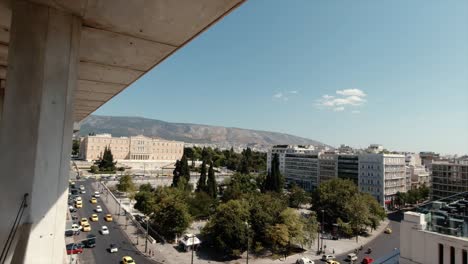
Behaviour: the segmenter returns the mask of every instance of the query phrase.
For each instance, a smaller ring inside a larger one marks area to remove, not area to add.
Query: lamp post
[[[323,239],[324,233],[324,211],[323,209],[321,210],[322,214],[322,221],[321,236],[321,245],[322,243],[321,248],[323,252],[324,247],[324,243]]]
[[[249,232],[250,228],[249,227],[249,223],[246,221],[245,223],[247,227],[247,247],[246,254],[247,252],[246,260],[246,264],[250,263],[249,262]]]
[[[191,259],[191,264],[193,264],[194,254],[194,241],[195,235],[192,235],[192,244],[191,248],[192,246]]]
[[[149,221],[149,217],[147,217],[146,220],[146,229],[145,244],[145,253],[147,253],[148,241],[148,235]]]

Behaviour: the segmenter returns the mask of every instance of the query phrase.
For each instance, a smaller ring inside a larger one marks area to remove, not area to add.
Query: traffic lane
[[[123,256],[130,256],[134,259],[136,263],[149,263],[153,264],[154,262],[148,259],[139,252],[128,238],[122,229],[126,226],[119,226],[115,221],[107,222],[104,219],[105,214],[112,214],[114,219],[117,217],[113,211],[109,210],[102,199],[107,199],[102,196],[98,198],[98,204],[102,207],[103,211],[102,213],[98,213],[99,217],[99,221],[93,223],[98,223],[99,227],[98,231],[102,225],[106,225],[109,229],[109,235],[97,235],[96,251],[93,251],[93,256],[97,263],[119,263]],[[86,181],[85,188],[90,191],[86,192],[90,194],[89,199],[91,199],[91,195],[96,191],[92,188],[90,180]],[[111,243],[117,244],[119,248],[119,251],[115,253],[108,252],[108,249]],[[89,213],[91,216],[93,207]]]
[[[366,256],[373,258],[374,260],[390,254],[395,248],[399,248],[399,239],[400,229],[399,227],[400,223],[396,221],[390,221],[389,226],[392,230],[392,234],[387,234],[383,233],[383,232],[379,235],[373,240],[367,244],[363,245],[363,249],[357,252],[358,260],[356,263],[361,263],[362,259]],[[344,254],[338,255],[337,259],[342,261],[346,261],[347,254],[355,252],[351,251]],[[367,248],[371,248],[372,250],[371,254],[366,254]],[[357,244],[355,248],[359,248],[361,244]]]

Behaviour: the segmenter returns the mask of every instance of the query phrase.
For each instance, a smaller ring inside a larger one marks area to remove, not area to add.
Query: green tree
[[[280,219],[281,223],[285,225],[287,227],[289,236],[289,244],[293,243],[303,245],[304,241],[304,230],[303,221],[298,213],[294,209],[290,208],[286,208],[280,215]]]
[[[181,164],[179,160],[177,160],[175,164],[175,169],[173,171],[173,180],[172,185],[173,187],[177,187],[180,179],[181,173]]]
[[[200,191],[194,193],[190,195],[190,197],[187,202],[189,210],[189,212],[195,219],[199,220],[206,219],[213,213],[215,204],[215,200],[211,197],[205,192],[204,191]]]
[[[222,193],[222,201],[226,201],[234,199],[239,199],[243,197],[247,197],[249,193],[256,193],[258,188],[255,176],[236,173],[229,179],[224,182],[225,188]]]
[[[309,197],[308,197],[306,192],[301,188],[294,184],[291,188],[289,192],[289,206],[295,208],[299,208],[300,206],[301,205],[309,202]]]
[[[206,176],[207,171],[206,166],[206,162],[203,160],[201,167],[200,176],[197,185],[197,189],[196,187],[197,192],[201,192],[200,191],[206,192],[207,190],[207,174]]]
[[[142,192],[153,192],[154,190],[154,189],[150,183],[145,183],[147,184],[141,184],[139,187],[139,191]]]
[[[79,154],[80,142],[80,140],[75,140],[77,139],[73,140],[72,149],[72,155],[74,155],[74,156]]]
[[[210,219],[202,231],[203,235],[207,237],[207,243],[211,243],[215,249],[231,256],[238,256],[247,249],[248,227],[246,223],[249,218],[249,210],[247,202],[239,200],[231,200],[218,206],[214,215]]]
[[[398,192],[397,192],[395,196],[395,200],[394,201],[396,205],[400,207],[400,208],[406,204],[408,199],[407,200],[407,196],[406,193]]]
[[[324,210],[325,218],[325,222],[331,224],[335,223],[339,217],[344,222],[348,222],[349,218],[345,209],[347,204],[354,196],[359,194],[358,188],[351,180],[347,180],[338,178],[335,178],[330,180],[322,182],[317,189],[313,194],[313,210],[317,212],[321,212],[321,210]]]
[[[104,150],[103,154],[100,160],[97,161],[98,166],[100,171],[104,171],[113,172],[116,170],[116,165],[115,167],[116,162],[114,162],[112,153],[110,147],[108,147],[106,146]]]
[[[188,164],[187,158],[186,158],[185,154],[184,154],[181,159],[180,164],[180,170],[181,172],[180,177],[181,177],[185,178],[187,182],[190,182],[190,168]]]
[[[349,222],[348,222],[354,234],[357,234],[366,227],[371,224],[369,220],[370,216],[369,208],[364,199],[362,195],[355,195],[346,203],[345,208],[345,212],[348,218]],[[359,238],[356,236],[356,240]]]
[[[117,190],[121,192],[130,193],[135,191],[136,189],[136,187],[130,175],[126,174],[120,178],[119,182],[117,185]]]
[[[155,209],[156,203],[154,193],[147,191],[141,191],[135,194],[135,198],[136,204],[135,202],[134,208],[138,210],[144,214],[147,215],[151,214]]]
[[[271,170],[269,171],[265,180],[265,185],[264,189],[267,191],[271,191],[281,193],[284,187],[284,179],[280,172],[279,165],[279,158],[278,154],[275,153],[272,160],[271,165]]]
[[[364,204],[366,204],[369,210],[369,217],[368,219],[370,227],[375,230],[377,228],[381,221],[385,219],[386,215],[385,211],[382,207],[372,195],[366,193],[362,194],[361,193],[363,200]]]
[[[422,199],[420,200],[425,200],[429,198],[430,190],[424,183],[423,185],[418,188],[420,198]]]
[[[269,238],[272,245],[272,248],[274,252],[282,253],[285,254],[287,250],[287,248],[290,242],[290,236],[288,228],[285,224],[276,224],[268,227],[266,233]]]
[[[249,197],[251,226],[253,233],[253,237],[254,241],[260,243],[265,246],[270,244],[269,238],[266,235],[268,227],[275,225],[279,221],[281,212],[283,212],[287,207],[287,201],[282,195],[270,192],[268,193],[260,193],[256,192],[254,193],[250,193]]]
[[[312,213],[302,218],[303,222],[304,230],[304,243],[303,247],[306,246],[307,248],[311,248],[317,238],[318,234],[318,232],[319,224],[317,220],[316,214],[317,213],[313,212]]]
[[[210,166],[208,171],[207,188],[207,192],[210,197],[215,198],[217,197],[217,185],[214,171],[213,164],[211,161]]]
[[[192,219],[189,213],[188,207],[185,201],[186,195],[185,193],[177,188],[158,187],[154,192],[155,202],[155,206],[151,217],[152,221],[151,225],[156,231],[168,239],[174,239],[176,235],[180,235],[184,233],[186,229],[190,226]]]

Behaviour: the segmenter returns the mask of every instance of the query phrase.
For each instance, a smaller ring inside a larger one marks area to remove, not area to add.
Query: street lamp
[[[146,230],[145,245],[145,253],[147,253],[148,241],[148,235],[149,221],[149,217],[147,217],[146,220]]]
[[[249,262],[249,232],[250,228],[249,227],[249,223],[246,221],[245,223],[247,227],[247,251],[246,251],[247,253],[246,264],[250,263]]]
[[[324,239],[323,241],[324,237],[323,238],[324,234],[324,211],[323,209],[321,210],[322,214],[322,221],[321,236],[321,249],[323,252],[324,248]]]

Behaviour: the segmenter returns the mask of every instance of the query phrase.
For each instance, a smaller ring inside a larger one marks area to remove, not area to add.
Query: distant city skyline
[[[128,89],[98,110],[95,114],[137,116],[174,122],[203,124],[281,132],[317,140],[336,147],[342,144],[363,148],[373,143],[378,143],[389,149],[403,151],[433,151],[445,154],[468,154],[468,46],[467,15],[468,2],[455,0],[448,3],[434,0],[397,1],[300,1],[286,2],[277,0],[265,1],[249,1],[135,83]]]

